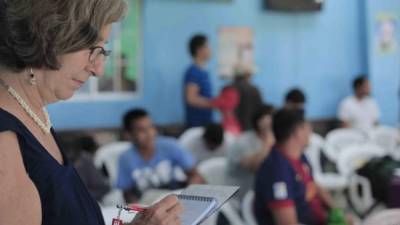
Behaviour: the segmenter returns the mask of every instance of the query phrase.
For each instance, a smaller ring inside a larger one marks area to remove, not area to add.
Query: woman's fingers
[[[150,225],[181,225],[180,215],[184,209],[180,203],[176,195],[169,195],[154,205],[150,207],[143,212],[139,214],[137,218],[130,224],[135,225],[143,224]]]

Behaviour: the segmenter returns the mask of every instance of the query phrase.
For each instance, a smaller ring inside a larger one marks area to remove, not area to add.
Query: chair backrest
[[[314,173],[318,173],[322,171],[321,166],[320,153],[324,145],[324,141],[323,137],[315,133],[313,133],[310,137],[309,143],[305,151],[305,154],[311,165],[313,169]]]
[[[178,141],[179,145],[183,147],[185,149],[190,150],[192,150],[188,147],[191,146],[193,141],[196,140],[203,135],[204,131],[204,128],[202,127],[195,127],[187,130],[179,137]]]
[[[251,190],[247,192],[243,199],[241,208],[244,221],[247,225],[257,225],[257,223],[256,219],[254,215],[253,208],[254,198],[255,194],[253,190]]]
[[[339,155],[338,157],[337,164],[339,172],[345,176],[349,176],[356,170],[368,162],[371,158],[376,157],[381,157],[386,155],[385,150],[378,146],[374,144],[370,143],[365,143],[363,144],[355,144],[345,147]]]
[[[193,141],[194,142],[198,141],[196,140],[203,137],[204,132],[204,128],[202,127],[195,127],[187,130],[179,137],[178,142],[180,146],[187,150],[193,151],[196,149],[190,149],[193,145]],[[223,146],[224,144],[227,148],[228,147],[234,143],[235,139],[235,137],[231,134],[225,131],[224,135],[224,139]]]
[[[245,224],[242,220],[238,212],[232,205],[230,202],[226,202],[222,207],[221,209],[221,213],[226,217],[229,223],[229,224],[234,225],[243,225]]]
[[[211,216],[201,223],[203,225],[217,225],[218,223],[218,218],[219,214],[223,214],[227,220],[227,224],[234,225],[247,225],[241,218],[239,214],[236,210],[235,207],[232,206],[231,202],[226,202],[221,208],[219,211],[211,215]]]
[[[104,165],[106,168],[109,174],[109,178],[111,183],[114,184],[117,178],[118,168],[118,163],[120,155],[127,150],[128,150],[131,144],[130,142],[115,142],[103,146],[97,150],[95,155],[94,158],[94,162],[96,166],[96,167],[100,168]]]
[[[390,153],[391,153],[396,150],[399,144],[399,131],[395,128],[384,126],[379,126],[371,131],[370,133],[371,141],[378,145]]]
[[[199,164],[198,166],[198,170],[201,176],[205,179],[208,184],[219,185],[225,185],[226,183],[226,177],[227,159],[224,157],[216,157],[204,161]]]
[[[380,212],[370,216],[367,219],[366,218],[362,224],[363,225],[396,225],[400,224],[400,209],[387,209],[389,210],[384,210]]]
[[[366,134],[359,130],[354,129],[350,128],[341,128],[332,131],[328,133],[325,140],[324,151],[329,159],[336,162],[338,158],[344,148],[350,145],[357,144],[361,144],[366,142],[368,138]]]

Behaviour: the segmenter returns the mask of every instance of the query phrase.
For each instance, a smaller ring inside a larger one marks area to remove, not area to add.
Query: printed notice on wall
[[[234,75],[234,70],[236,65],[240,64],[244,64],[251,67],[254,67],[254,45],[253,41],[254,37],[253,31],[247,27],[224,27],[219,30],[218,37],[218,71],[220,76],[224,78],[232,78]]]
[[[377,15],[376,36],[376,46],[379,52],[379,53],[384,54],[392,53],[397,51],[398,45],[397,38],[398,22],[397,18],[394,14],[388,13],[380,13]]]

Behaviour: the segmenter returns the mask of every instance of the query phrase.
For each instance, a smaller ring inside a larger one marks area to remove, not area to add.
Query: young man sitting
[[[132,146],[120,156],[119,163],[119,167],[116,187],[123,190],[125,199],[127,203],[137,202],[145,191],[152,189],[174,189],[182,187],[180,182],[176,179],[174,171],[177,167],[183,170],[186,174],[190,183],[202,183],[202,179],[198,174],[195,167],[195,160],[188,151],[184,150],[180,147],[175,139],[158,136],[152,121],[147,112],[141,109],[135,109],[126,113],[123,120],[125,136],[132,142]]]
[[[304,155],[303,152],[308,143],[309,137],[311,130],[310,124],[305,120],[303,111],[298,109],[284,109],[277,112],[273,117],[273,131],[276,138],[276,145],[265,160],[261,165],[256,178],[255,187],[255,213],[259,225],[292,225],[296,224],[319,225],[326,225],[327,209],[335,207],[330,194],[317,185],[313,180],[311,167]]]

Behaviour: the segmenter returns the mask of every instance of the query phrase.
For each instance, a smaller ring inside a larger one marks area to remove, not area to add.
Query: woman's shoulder
[[[12,131],[0,131],[0,173],[4,176],[10,175],[9,179],[10,178],[14,177],[14,179],[18,173],[21,175],[25,173],[19,173],[16,171],[25,171],[24,167],[21,153],[16,133]]]
[[[0,218],[0,224],[6,224],[6,221],[11,224],[21,224],[22,221],[28,221],[32,224],[40,224],[41,218],[40,203],[39,196],[32,182],[28,176],[25,169],[20,151],[16,134],[11,131],[0,132],[0,180],[7,182],[0,182],[0,189],[6,193],[8,198],[0,198]],[[17,211],[24,212],[24,219],[19,219],[15,216]],[[9,199],[13,199],[10,203]]]
[[[18,141],[16,133],[13,131],[9,130],[1,131],[0,129],[0,164],[2,164],[1,161],[5,160],[9,160],[14,158],[16,157],[6,157],[7,154],[20,154]]]
[[[17,137],[14,131],[10,130],[6,130],[2,131],[0,129],[0,146],[3,146],[3,144],[12,144],[12,142],[18,143],[17,141]]]
[[[0,107],[0,132],[9,131],[17,132],[19,125],[19,121],[15,116],[10,113],[6,111]]]
[[[6,111],[1,108],[0,109],[0,164],[3,164],[3,160],[18,160],[21,156],[20,152],[20,148],[18,140],[18,120],[13,115]],[[6,157],[2,157],[6,155],[4,154],[11,154],[13,155]]]

